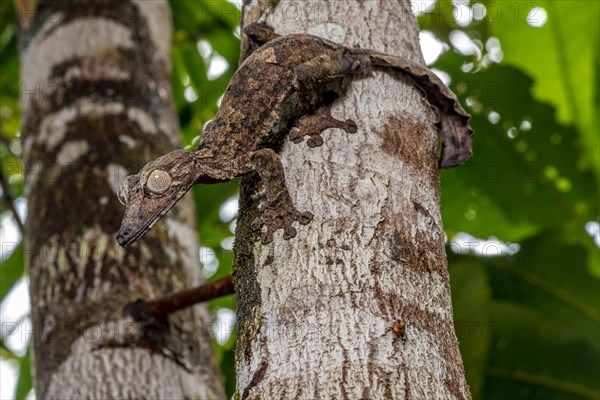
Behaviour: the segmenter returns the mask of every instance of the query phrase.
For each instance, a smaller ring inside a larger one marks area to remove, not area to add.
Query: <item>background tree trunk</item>
[[[29,211],[26,240],[31,289],[37,398],[224,398],[212,346],[206,309],[187,310],[173,315],[169,329],[141,335],[137,325],[123,315],[123,306],[138,298],[151,299],[199,283],[200,271],[193,205],[188,198],[136,245],[123,249],[116,244],[114,237],[124,211],[115,194],[121,179],[139,169],[145,162],[179,146],[178,123],[172,102],[170,82],[170,56],[171,34],[170,11],[166,1],[40,1],[31,29],[22,36],[21,65],[23,108],[22,132]]]
[[[401,75],[377,71],[352,82],[346,94],[333,107],[334,118],[350,118],[358,122],[359,132],[353,136],[333,128],[324,133],[324,146],[315,149],[289,142],[284,144],[282,154],[288,188],[298,209],[316,215],[311,225],[298,227],[298,237],[286,242],[278,231],[272,244],[262,246],[248,227],[256,212],[254,179],[243,180],[236,246],[236,275],[239,335],[237,353],[238,391],[242,398],[339,398],[470,399],[453,324],[449,282],[439,204],[439,184],[434,117],[421,92]],[[246,5],[244,24],[264,20],[280,34],[307,32],[349,45],[374,49],[424,62],[419,50],[418,26],[407,1],[277,1],[259,0]]]

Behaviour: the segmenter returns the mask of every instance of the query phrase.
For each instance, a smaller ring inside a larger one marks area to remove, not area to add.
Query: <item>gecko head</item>
[[[142,236],[184,196],[198,178],[198,170],[191,153],[181,150],[175,150],[145,165],[138,174],[126,177],[122,182],[117,194],[120,202],[127,206],[116,240],[123,247],[136,241]]]

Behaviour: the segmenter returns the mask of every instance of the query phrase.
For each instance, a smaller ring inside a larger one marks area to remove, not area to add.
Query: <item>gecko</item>
[[[294,238],[297,232],[292,223],[308,224],[314,216],[309,212],[301,212],[296,209],[286,188],[284,168],[276,151],[286,137],[297,144],[306,139],[308,147],[317,147],[323,144],[321,132],[329,128],[339,128],[348,133],[357,133],[358,127],[353,120],[337,120],[331,116],[331,106],[345,77],[363,74],[375,69],[400,71],[422,90],[437,117],[435,123],[440,132],[441,144],[440,168],[450,168],[466,161],[472,154],[472,131],[468,123],[470,116],[461,106],[455,94],[427,67],[404,58],[366,49],[348,47],[310,34],[292,34],[280,36],[265,24],[255,23],[245,28],[244,32],[250,39],[251,53],[241,64],[229,83],[215,118],[206,125],[199,145],[192,151],[177,149],[146,164],[137,174],[128,176],[122,181],[117,194],[120,201],[127,206],[116,240],[122,247],[131,244],[148,232],[157,221],[168,212],[193,185],[226,182],[240,176],[257,172],[266,192],[266,202],[259,215],[252,223],[252,230],[262,229],[261,242],[265,244],[272,242],[275,231],[282,228],[284,239]]]

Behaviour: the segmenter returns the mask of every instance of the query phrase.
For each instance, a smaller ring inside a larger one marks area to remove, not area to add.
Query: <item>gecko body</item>
[[[276,152],[286,136],[295,142],[301,142],[306,135],[308,145],[313,147],[322,145],[321,131],[330,128],[340,128],[349,133],[357,132],[357,125],[351,120],[340,121],[331,116],[330,108],[342,79],[350,75],[360,74],[375,68],[401,71],[411,78],[425,93],[430,104],[435,108],[442,139],[440,167],[448,168],[463,162],[471,155],[471,130],[468,125],[469,116],[461,107],[456,97],[428,68],[405,59],[369,50],[350,48],[315,36],[303,34],[279,36],[263,25],[252,24],[244,32],[260,46],[242,63],[230,82],[214,120],[207,124],[200,144],[192,151],[175,150],[145,165],[138,174],[127,177],[119,190],[119,198],[127,207],[117,238],[118,243],[124,246],[133,243],[149,230],[195,184],[224,182],[245,174],[257,172],[266,190],[266,205],[252,227],[256,229],[267,226],[260,238],[263,243],[270,242],[276,229],[284,229],[284,238],[289,239],[297,234],[292,222],[307,224],[312,218],[311,213],[298,211],[293,204],[286,188],[283,167]]]

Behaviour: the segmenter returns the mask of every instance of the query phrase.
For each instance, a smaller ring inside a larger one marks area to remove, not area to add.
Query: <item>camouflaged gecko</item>
[[[280,145],[287,134],[296,144],[308,136],[307,144],[311,147],[320,146],[323,141],[321,132],[329,128],[339,128],[354,134],[358,128],[352,120],[338,121],[330,115],[331,104],[343,78],[349,75],[364,73],[371,69],[390,69],[404,73],[423,91],[432,107],[436,110],[442,139],[440,168],[449,168],[466,161],[472,154],[471,142],[473,133],[468,124],[469,117],[449,88],[426,67],[405,59],[365,49],[351,48],[311,35],[301,34],[278,36],[268,26],[253,23],[244,30],[253,42],[260,45],[240,66],[229,84],[216,117],[206,128],[200,144],[192,151],[175,150],[145,165],[138,174],[127,177],[123,182],[118,194],[120,201],[127,206],[116,241],[123,246],[133,243],[148,231],[195,184],[225,182],[242,175],[257,172],[266,190],[266,205],[252,225],[255,230],[267,226],[261,237],[263,244],[272,241],[274,231],[284,228],[284,238],[289,239],[297,235],[292,223],[308,224],[312,218],[311,213],[298,211],[293,204],[285,185],[284,169],[278,156],[273,149]]]

